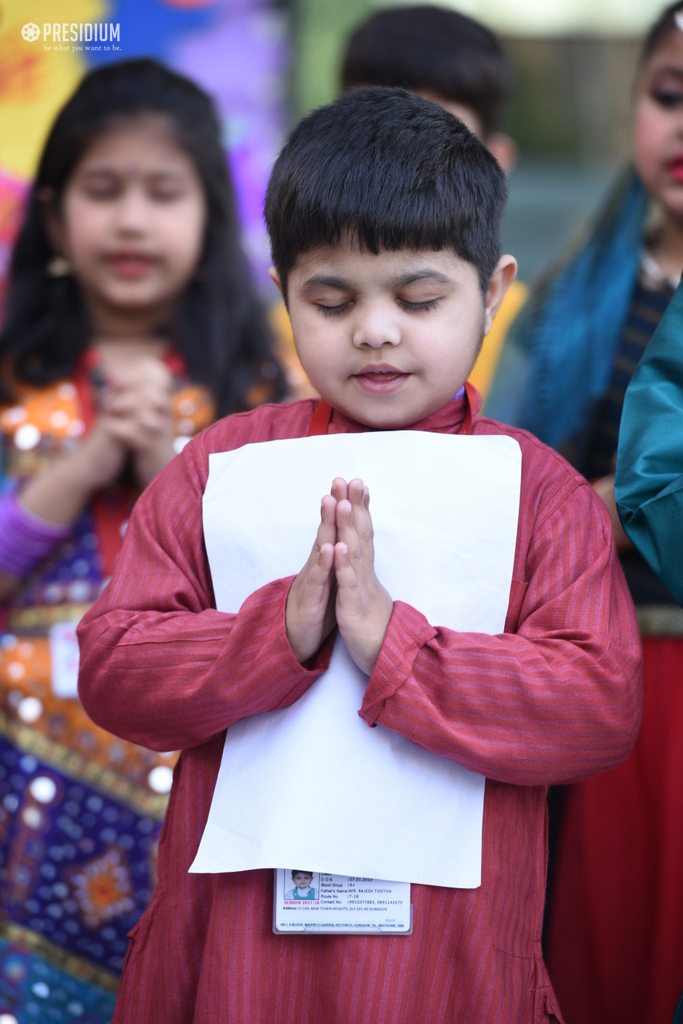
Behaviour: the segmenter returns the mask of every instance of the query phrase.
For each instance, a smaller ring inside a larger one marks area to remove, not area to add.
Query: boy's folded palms
[[[310,659],[336,624],[353,660],[369,676],[378,658],[393,609],[392,599],[375,575],[372,520],[369,510],[369,492],[360,479],[348,483],[336,477],[330,494],[321,499],[321,521],[311,555],[292,585],[288,598],[286,612],[287,635],[294,654],[302,664]]]

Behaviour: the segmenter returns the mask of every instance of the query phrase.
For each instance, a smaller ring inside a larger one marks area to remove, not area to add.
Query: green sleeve
[[[627,534],[678,602],[683,604],[683,283],[677,289],[633,377],[626,394],[619,438],[615,490],[620,517]]]

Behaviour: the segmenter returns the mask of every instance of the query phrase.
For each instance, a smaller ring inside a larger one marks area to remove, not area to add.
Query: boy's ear
[[[510,176],[516,165],[518,157],[518,146],[514,139],[510,136],[504,133],[494,132],[488,136],[484,141],[486,146],[497,161],[508,178]]]
[[[485,303],[485,314],[484,335],[489,333],[495,316],[501,304],[510,285],[517,275],[517,261],[510,255],[502,255],[499,260],[489,281]]]
[[[276,269],[274,266],[271,266],[268,273],[271,279],[282,295],[284,295],[283,288],[282,284]]]

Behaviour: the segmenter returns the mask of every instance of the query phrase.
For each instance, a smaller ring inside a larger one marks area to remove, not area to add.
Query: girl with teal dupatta
[[[510,332],[486,408],[489,415],[528,429],[561,452],[593,485],[608,507],[621,560],[636,605],[643,644],[644,711],[641,732],[632,753],[619,768],[564,791],[564,800],[551,799],[551,836],[555,842],[546,930],[548,968],[566,1024],[669,1024],[683,983],[683,766],[679,754],[683,740],[683,610],[630,541],[619,521],[614,494],[616,451],[626,388],[672,296],[683,269],[683,4],[666,8],[644,41],[634,100],[634,166],[619,179],[598,219],[567,256],[539,282]],[[645,511],[631,506],[630,529],[643,536]],[[656,567],[675,564],[669,549],[657,551]],[[674,572],[663,577],[673,586]]]
[[[608,384],[610,372],[639,271],[646,213],[649,197],[635,170],[629,167],[614,187],[591,233],[583,232],[567,255],[540,279],[509,332],[485,411],[493,417],[529,430],[545,443],[565,452],[570,444],[585,431],[586,407],[601,398]]]

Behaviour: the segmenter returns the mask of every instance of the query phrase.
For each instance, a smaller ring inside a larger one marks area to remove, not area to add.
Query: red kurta
[[[520,519],[506,632],[497,636],[459,633],[430,625],[418,610],[398,601],[359,713],[486,777],[481,887],[471,891],[413,885],[414,929],[412,936],[274,936],[272,932],[272,871],[209,875],[188,875],[207,817],[227,727],[247,716],[292,704],[324,669],[332,646],[328,643],[311,670],[297,663],[286,639],[284,610],[291,579],[274,581],[251,596],[236,615],[216,612],[202,534],[201,499],[208,473],[208,454],[252,442],[307,435],[315,400],[265,407],[223,420],[199,436],[163,471],[140,499],[132,516],[114,578],[81,626],[81,696],[86,709],[102,727],[157,750],[182,748],[159,850],[159,884],[150,908],[134,931],[113,1024],[453,1024],[537,1024],[559,1014],[540,951],[546,868],[546,785],[585,778],[620,763],[633,744],[641,715],[640,647],[632,604],[614,550],[609,516],[587,483],[556,454],[528,434],[475,416],[474,434],[509,434],[519,440],[523,453]],[[455,434],[465,415],[463,400],[451,403],[414,427]],[[329,432],[365,430],[335,412]]]

